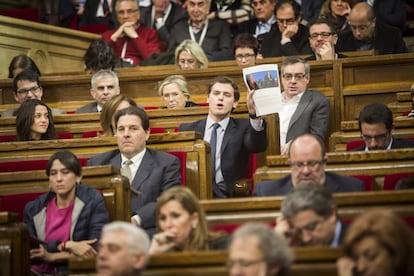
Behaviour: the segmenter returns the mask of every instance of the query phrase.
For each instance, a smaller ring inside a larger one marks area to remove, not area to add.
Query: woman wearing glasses
[[[256,63],[256,58],[258,54],[259,50],[259,43],[257,39],[252,35],[248,33],[242,33],[237,36],[234,40],[233,45],[233,53],[235,57],[237,64],[242,67],[250,66],[254,66]]]
[[[198,43],[189,39],[185,39],[180,45],[178,45],[175,51],[175,64],[178,70],[184,70],[201,69],[208,68],[208,59],[203,50]]]
[[[24,102],[20,106],[16,113],[16,135],[17,133],[16,141],[45,140],[56,139],[56,132],[54,127],[52,113],[50,108],[45,104],[39,100],[35,99],[29,99]]]
[[[163,80],[160,86],[158,91],[160,96],[162,97],[165,102],[165,106],[168,108],[177,108],[199,106],[195,102],[189,101],[190,95],[185,77],[181,75],[172,75]]]

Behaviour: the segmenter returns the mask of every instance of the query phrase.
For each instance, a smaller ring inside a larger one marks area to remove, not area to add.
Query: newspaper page
[[[265,64],[256,66],[244,68],[243,71],[243,77],[245,84],[249,91],[255,90],[253,97],[256,109],[256,115],[259,116],[271,114],[279,112],[281,109],[281,92],[280,83],[277,64]]]

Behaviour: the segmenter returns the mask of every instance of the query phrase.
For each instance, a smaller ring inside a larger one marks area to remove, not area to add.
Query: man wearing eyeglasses
[[[246,223],[240,227],[233,233],[231,243],[229,247],[227,265],[230,276],[276,276],[289,275],[291,265],[293,261],[293,254],[286,241],[274,232],[272,228],[268,225],[263,223]]]
[[[301,134],[308,133],[314,134],[320,137],[320,139],[325,140],[328,131],[330,107],[328,98],[317,91],[308,90],[307,86],[310,80],[310,66],[306,61],[298,57],[288,57],[282,62],[281,69],[281,80],[283,88],[281,109],[279,113],[280,142],[281,154],[286,155],[288,151],[289,144],[292,139]]]
[[[263,41],[261,47],[261,53],[264,58],[268,57],[291,56],[296,55],[313,54],[309,44],[308,35],[308,28],[301,24],[300,23],[302,18],[300,6],[295,0],[282,0],[277,3],[275,10],[276,10],[276,22],[277,28],[274,28],[268,33],[263,36]]]
[[[31,70],[24,70],[15,77],[13,81],[13,85],[14,99],[18,104],[22,104],[25,100],[30,99],[42,100],[43,90],[40,84],[39,75]],[[5,110],[1,113],[1,117],[9,117],[16,116],[16,112],[18,108],[13,108]],[[52,114],[54,115],[65,114],[64,110],[52,108]]]
[[[388,54],[405,53],[409,52],[402,37],[401,30],[395,27],[390,26],[377,21],[373,10],[371,6],[364,2],[362,2],[355,5],[352,9],[349,16],[349,23],[351,30],[340,34],[337,45],[338,52],[349,51],[369,50],[374,49],[381,55]]]
[[[306,60],[332,60],[338,58],[342,58],[346,56],[336,52],[335,48],[338,38],[335,26],[328,20],[324,18],[320,18],[310,23],[309,28],[309,42],[313,52],[312,56],[306,58]]]
[[[361,110],[358,121],[362,139],[364,140],[365,144],[364,146],[354,149],[357,150],[363,150],[367,151],[374,150],[383,150],[405,148],[414,148],[414,140],[406,139],[399,139],[393,138],[392,133],[394,127],[393,122],[393,115],[391,110],[385,105],[381,103],[375,103],[366,106]]]
[[[152,54],[160,52],[157,32],[153,29],[148,28],[139,23],[140,17],[140,11],[136,0],[118,0],[116,4],[116,10],[117,18],[120,24],[119,28],[115,30],[109,30],[102,35],[102,39],[106,41],[113,48],[115,53],[122,61],[125,66],[138,66],[142,60],[149,58]]]
[[[281,210],[282,216],[277,218],[275,230],[280,236],[284,237],[289,241],[294,241],[295,245],[304,246],[323,246],[338,247],[341,243],[345,234],[347,227],[338,217],[337,212],[337,207],[332,195],[328,189],[315,183],[309,183],[311,184],[298,186],[288,194],[282,204]]]
[[[274,26],[275,21],[275,17],[274,12],[277,0],[253,0],[252,4],[254,11],[254,18],[240,24],[238,29],[239,34],[245,33],[249,33],[255,37],[260,41],[262,36],[266,33],[270,31]]]
[[[327,188],[331,193],[342,192],[353,192],[364,191],[364,186],[361,181],[353,177],[341,175],[325,171],[327,158],[325,151],[325,146],[322,140],[317,136],[310,134],[304,134],[294,138],[289,148],[288,159],[291,169],[291,174],[279,179],[265,181],[258,183],[255,187],[253,194],[255,196],[275,196],[286,195],[294,188],[311,183],[316,183]]]

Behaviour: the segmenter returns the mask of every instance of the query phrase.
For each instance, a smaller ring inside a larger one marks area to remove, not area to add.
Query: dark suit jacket
[[[104,23],[108,23],[109,27],[109,29],[112,29],[116,27],[117,21],[115,12],[115,7],[116,1],[112,1],[112,13],[107,17],[97,18],[96,15],[97,10],[100,4],[100,0],[86,0],[84,7],[84,13],[80,16],[79,23],[80,25],[89,24]]]
[[[141,193],[137,196],[133,194],[131,198],[131,213],[139,215],[141,219],[141,226],[146,230],[152,234],[155,229],[156,216],[155,212],[156,200],[161,193],[169,188],[177,185],[181,185],[180,163],[177,157],[164,152],[153,150],[147,148],[144,156],[132,183],[132,187]],[[89,159],[88,166],[107,165],[112,165],[117,168],[121,168],[121,155],[119,149],[102,153]]]
[[[232,196],[233,190],[233,186],[236,180],[240,179],[245,177],[248,161],[249,154],[265,151],[267,146],[266,128],[260,132],[256,131],[251,127],[249,119],[237,119],[231,118],[225,131],[221,148],[221,168],[225,182],[229,192],[229,196]],[[179,125],[179,131],[195,131],[204,134],[206,123],[206,119],[191,123]]]
[[[406,23],[406,0],[393,0],[381,1],[379,0],[374,2],[373,8],[374,10],[374,14],[376,15],[377,21],[394,26],[400,28],[404,27]]]
[[[373,48],[379,52],[377,53],[381,55],[388,54],[407,53],[408,50],[402,37],[400,29],[383,24],[377,23],[375,30],[375,34],[373,44]],[[336,48],[338,52],[357,51],[361,44],[355,39],[351,30],[342,33],[340,33]]]
[[[282,36],[281,33],[277,27],[273,28],[269,33],[264,34],[263,39],[261,46],[261,52],[264,58],[268,57],[291,56],[299,55],[312,54],[312,50],[310,46],[308,38],[309,34],[308,28],[300,24],[299,25],[299,29],[297,34],[291,38],[291,42],[281,45],[280,41]]]
[[[324,141],[326,140],[329,124],[329,114],[330,110],[329,103],[329,99],[317,91],[307,90],[302,96],[296,110],[295,110],[290,121],[286,138],[286,142],[287,142],[299,135],[306,133],[310,133],[318,136]]]
[[[214,19],[208,21],[209,23],[205,37],[201,46],[207,56],[209,60],[214,60],[218,56],[227,56],[231,51],[231,36],[229,26],[227,23],[221,20]],[[178,45],[185,39],[191,39],[189,31],[189,25],[187,20],[182,20],[176,24],[170,32],[174,34],[171,38],[169,46],[169,52],[173,52]],[[196,40],[199,41],[202,31],[201,29],[195,36]]]
[[[97,109],[97,104],[96,102],[92,102],[79,108],[74,112],[76,113],[89,113],[98,112]]]
[[[258,182],[255,186],[253,194],[255,196],[279,196],[288,194],[293,188],[293,184],[291,178],[291,174],[279,179]],[[333,193],[344,192],[356,192],[365,190],[364,185],[360,180],[353,177],[348,176],[340,175],[330,172],[326,172],[326,179],[325,184],[328,190]]]
[[[412,148],[414,148],[414,140],[408,139],[399,139],[393,138],[393,142],[391,145],[391,149]],[[353,151],[364,151],[365,149],[365,145],[354,149]]]
[[[171,31],[175,24],[182,20],[187,20],[188,16],[186,10],[179,5],[175,3],[170,1],[171,5],[171,10],[165,22],[164,26],[157,30],[159,40],[168,44],[170,40],[170,35]],[[152,10],[153,5],[146,7],[140,7],[140,23],[150,28],[156,28],[152,24],[152,20],[151,16]]]

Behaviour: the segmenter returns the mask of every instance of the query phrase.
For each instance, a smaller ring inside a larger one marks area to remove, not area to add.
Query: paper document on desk
[[[281,109],[281,91],[277,64],[265,64],[256,66],[244,68],[243,71],[243,77],[245,84],[249,91],[255,90],[253,97],[255,103],[256,111],[256,115],[260,116],[279,112]]]

